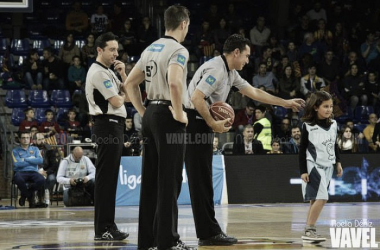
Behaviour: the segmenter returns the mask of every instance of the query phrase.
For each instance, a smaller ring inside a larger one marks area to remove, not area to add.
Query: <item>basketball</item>
[[[211,105],[209,109],[212,117],[216,120],[224,120],[230,118],[230,121],[225,124],[226,127],[228,127],[232,125],[234,121],[235,116],[233,108],[228,104],[224,102],[216,102],[212,104]]]

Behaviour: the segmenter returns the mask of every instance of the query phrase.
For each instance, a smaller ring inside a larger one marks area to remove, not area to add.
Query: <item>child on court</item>
[[[327,239],[317,234],[315,224],[324,206],[328,199],[328,186],[333,174],[334,167],[336,167],[338,177],[342,176],[343,172],[339,156],[339,150],[337,142],[337,122],[332,119],[333,103],[331,95],[324,91],[317,91],[311,95],[310,100],[307,102],[304,114],[302,118],[303,123],[302,127],[300,148],[299,155],[299,164],[302,183],[302,192],[304,201],[310,201],[310,205],[307,217],[307,221],[304,234],[300,237],[304,240],[317,241],[323,241]]]

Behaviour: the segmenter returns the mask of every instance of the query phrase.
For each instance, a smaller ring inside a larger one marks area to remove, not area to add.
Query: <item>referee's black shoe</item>
[[[129,235],[128,233],[124,232],[121,231],[116,228],[110,227],[111,228],[106,228],[106,231],[103,233],[99,235],[95,235],[94,240],[113,241],[123,240],[127,238]]]
[[[219,234],[214,236],[207,239],[199,239],[198,244],[200,246],[225,246],[232,245],[238,242],[239,241],[235,238],[231,236],[226,235],[226,234],[222,232]]]

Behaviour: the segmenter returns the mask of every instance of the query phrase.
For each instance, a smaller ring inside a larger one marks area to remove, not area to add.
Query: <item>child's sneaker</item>
[[[326,238],[319,235],[317,233],[315,229],[306,229],[304,233],[301,238],[304,240],[313,241],[325,241],[326,239]]]

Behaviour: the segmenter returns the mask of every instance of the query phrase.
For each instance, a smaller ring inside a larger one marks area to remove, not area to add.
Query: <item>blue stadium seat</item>
[[[356,122],[367,124],[369,123],[369,115],[372,113],[374,113],[374,109],[373,106],[357,106],[355,109],[354,118],[358,121]]]
[[[137,114],[137,110],[133,107],[126,107],[127,115],[128,117],[132,117],[133,118],[135,114],[136,112]]]
[[[342,113],[344,114],[340,116],[335,118],[336,121],[341,124],[344,124],[347,119],[352,119],[355,124],[354,117],[351,107],[347,107],[346,110],[346,112]]]
[[[11,123],[15,126],[19,126],[21,122],[25,119],[24,108],[13,108],[12,110],[11,119]]]
[[[67,121],[67,115],[69,110],[70,109],[65,107],[61,107],[56,110],[56,120],[60,126],[64,126],[66,121]]]
[[[274,123],[279,124],[280,124],[282,120],[287,114],[287,109],[281,106],[279,106],[273,105],[273,112],[275,117],[273,117],[274,119],[273,118]]]
[[[54,41],[53,48],[55,52],[55,54],[59,55],[58,54],[60,49],[63,45],[64,44],[64,40],[58,39]]]
[[[1,38],[0,39],[0,53],[3,55],[7,50],[8,48],[9,50],[9,42],[8,38],[3,37]]]
[[[355,129],[355,128],[360,132],[362,133],[364,129],[365,129],[368,124],[354,124],[354,131]]]
[[[75,42],[75,43],[78,47],[80,49],[80,51],[85,44],[86,44],[86,40],[84,39],[77,39]]]
[[[10,47],[11,54],[19,56],[27,56],[29,52],[30,48],[29,40],[26,38],[22,39],[12,39]]]
[[[45,111],[49,109],[50,108],[39,107],[37,108],[35,108],[35,118],[39,124],[45,121],[46,120],[45,115]]]
[[[57,107],[67,107],[69,108],[73,106],[71,99],[71,96],[69,90],[52,90],[51,97],[51,104]]]
[[[24,108],[28,107],[28,106],[25,93],[23,90],[8,90],[5,97],[5,105],[10,108]]]
[[[42,107],[46,108],[51,106],[51,104],[48,96],[48,92],[45,90],[31,90],[29,93],[28,100],[31,107],[38,108]]]
[[[47,47],[50,47],[51,45],[50,40],[47,38],[42,38],[38,39],[34,39],[33,41],[32,48],[37,49],[39,56],[42,56],[43,54],[43,49]]]

